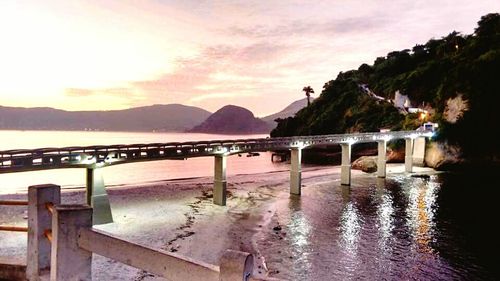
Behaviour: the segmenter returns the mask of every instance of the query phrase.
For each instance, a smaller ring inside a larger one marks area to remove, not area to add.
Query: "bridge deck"
[[[320,145],[332,145],[346,143],[364,143],[395,139],[414,138],[422,136],[428,137],[432,135],[432,131],[393,131],[395,132],[342,134],[272,138],[221,140],[178,142],[119,145],[107,145],[81,146],[56,148],[20,149],[0,151],[0,173],[6,173],[63,168],[94,168],[136,162],[174,159],[184,159],[194,157],[215,156],[223,154],[227,155],[251,152],[258,152],[287,149],[296,147],[303,148]]]

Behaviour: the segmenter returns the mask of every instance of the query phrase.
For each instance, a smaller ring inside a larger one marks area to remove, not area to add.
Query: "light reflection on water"
[[[356,254],[357,243],[359,239],[360,231],[361,227],[360,222],[360,218],[356,207],[351,199],[351,188],[348,186],[341,186],[342,200],[343,205],[342,212],[340,217],[339,230],[341,237],[339,240],[339,245],[349,257],[354,257]]]
[[[303,188],[303,193],[299,200],[292,198],[282,199],[288,203],[278,204],[277,213],[278,222],[283,228],[286,238],[282,240],[264,236],[260,253],[269,261],[267,265],[270,270],[270,276],[290,280],[446,280],[479,279],[481,267],[475,265],[469,251],[455,249],[459,236],[448,228],[450,223],[438,215],[440,211],[439,198],[441,186],[438,176],[432,176],[428,179],[414,178],[407,175],[398,175],[385,179],[378,179],[374,177],[357,178],[351,188],[333,184],[324,184]],[[458,259],[454,256],[446,255],[442,256],[443,249],[459,255]],[[438,225],[438,216],[441,220]]]
[[[378,223],[379,235],[380,235],[379,246],[380,250],[385,253],[390,251],[389,247],[390,247],[389,243],[392,236],[392,232],[395,228],[394,223],[394,215],[395,211],[393,205],[393,198],[389,192],[385,188],[385,179],[377,179],[377,197],[379,206],[377,210]],[[382,182],[379,181],[382,180]]]
[[[359,212],[353,201],[350,200],[350,188],[342,186],[342,194],[344,206],[340,217],[339,228],[339,236],[338,243],[340,248],[339,255],[340,253],[339,262],[342,269],[343,267],[343,272],[339,273],[343,278],[349,278],[354,276],[360,265],[360,260],[358,256],[358,251],[361,228],[361,220]]]
[[[293,262],[293,268],[298,272],[306,273],[310,272],[311,268],[311,263],[310,256],[311,252],[310,245],[310,235],[312,228],[308,221],[306,216],[303,211],[299,209],[292,213],[289,222],[286,227],[288,231],[289,238],[291,242],[292,252],[294,257]],[[294,204],[295,203],[291,203],[292,209]]]
[[[346,252],[355,256],[358,244],[357,243],[359,239],[361,226],[360,223],[360,217],[356,208],[352,202],[348,202],[344,208],[342,215],[340,219],[340,231],[341,235],[340,244],[342,248],[346,250]]]
[[[408,194],[408,198],[409,202],[407,208],[407,223],[414,242],[413,247],[418,253],[428,254],[430,258],[434,253],[431,243],[433,238],[435,224],[434,215],[436,210],[434,205],[437,195],[437,187],[436,183],[420,180],[409,187]]]

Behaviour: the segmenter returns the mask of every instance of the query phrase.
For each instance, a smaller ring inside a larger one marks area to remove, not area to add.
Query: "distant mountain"
[[[269,123],[273,128],[276,126],[276,122],[274,120],[278,118],[285,118],[294,116],[298,111],[307,106],[307,98],[305,98],[296,101],[292,103],[285,108],[279,112],[264,117],[261,119]],[[311,96],[311,101],[312,103],[313,99]]]
[[[232,105],[228,105],[223,107],[208,117],[204,122],[190,130],[190,132],[225,134],[241,134],[264,133],[268,133],[272,128],[269,124],[255,117],[252,112],[245,108]]]
[[[67,111],[44,107],[40,108],[0,107],[0,129],[41,130],[93,130],[116,131],[151,131],[155,130],[164,131],[184,131],[205,120],[211,113],[201,108],[176,104],[168,104],[166,105],[156,105],[132,108],[123,110],[99,111]]]

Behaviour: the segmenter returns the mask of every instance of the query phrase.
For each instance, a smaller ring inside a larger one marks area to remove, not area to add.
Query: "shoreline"
[[[133,185],[112,186],[108,190],[115,222],[95,227],[128,240],[155,248],[173,252],[216,265],[223,251],[230,249],[245,251],[255,254],[255,273],[263,275],[274,274],[280,269],[266,267],[266,257],[261,254],[264,233],[275,232],[277,239],[284,234],[273,230],[278,214],[279,206],[300,199],[289,194],[289,170],[253,174],[233,175],[228,177],[228,198],[226,208],[212,204],[212,177],[200,177],[188,179],[179,179]],[[93,264],[93,278],[97,280],[165,280],[136,269],[96,255]],[[336,186],[340,184],[340,166],[330,166],[328,167],[303,167],[303,191],[325,184]],[[26,234],[0,232],[0,256],[24,256],[26,252]],[[8,208],[3,207],[0,217],[0,223],[20,225],[26,225],[24,208]],[[84,189],[62,189],[62,203],[84,203]],[[373,178],[376,174],[367,174],[357,170],[352,170],[353,184],[365,178]],[[388,164],[388,177],[405,170],[402,164]],[[22,199],[26,194],[0,195],[2,199]],[[434,173],[433,169],[416,167],[416,172]]]

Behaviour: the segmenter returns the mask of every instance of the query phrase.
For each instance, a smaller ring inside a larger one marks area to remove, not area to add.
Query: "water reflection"
[[[340,220],[341,242],[342,247],[355,255],[357,247],[357,243],[359,240],[361,226],[358,211],[355,206],[352,202],[348,202],[344,208]]]
[[[308,272],[310,272],[312,263],[311,258],[311,254],[310,239],[312,227],[305,213],[301,208],[301,202],[300,198],[294,198],[290,200],[289,207],[291,212],[289,220],[287,224],[288,233],[294,258],[293,261],[293,268],[303,276],[307,276]]]
[[[356,253],[357,243],[359,239],[361,226],[360,221],[360,216],[358,211],[355,205],[351,200],[350,195],[351,191],[349,186],[341,186],[342,192],[342,196],[344,205],[340,219],[340,228],[339,226],[341,237],[340,241],[342,247],[347,250],[351,253]]]
[[[392,232],[394,228],[394,215],[395,211],[393,205],[393,198],[390,194],[385,187],[385,179],[381,178],[377,178],[377,183],[376,196],[378,203],[377,213],[379,236],[380,234],[379,247],[383,252],[388,252],[390,249],[388,244],[390,239],[392,236]]]
[[[408,197],[409,202],[406,210],[407,216],[407,224],[410,230],[414,242],[414,249],[419,253],[433,255],[435,251],[432,246],[432,243],[434,235],[435,223],[434,219],[435,213],[435,203],[437,195],[437,183],[425,180],[415,181],[415,184],[410,186]]]

